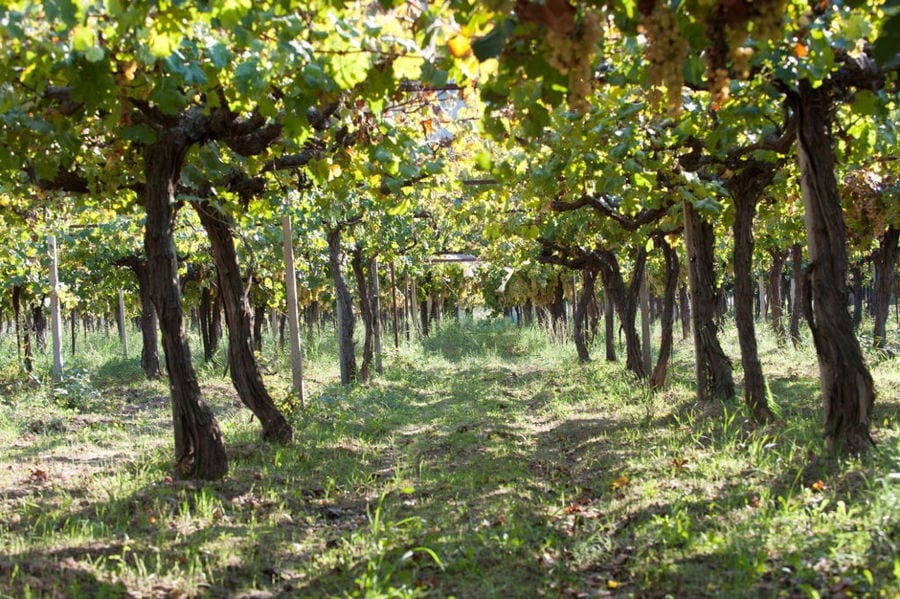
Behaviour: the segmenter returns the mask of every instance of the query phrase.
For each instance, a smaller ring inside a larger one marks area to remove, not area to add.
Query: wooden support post
[[[296,279],[292,240],[291,220],[289,215],[283,215],[282,220],[284,261],[285,269],[285,280],[287,299],[286,311],[289,323],[289,329],[291,353],[292,391],[298,394],[301,406],[305,407],[305,397],[303,381],[302,352],[300,340],[300,330],[297,300]]]

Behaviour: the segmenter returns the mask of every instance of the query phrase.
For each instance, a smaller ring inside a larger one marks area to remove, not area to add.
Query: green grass
[[[15,345],[0,337],[0,481],[0,596],[77,596],[526,597],[688,597],[896,596],[900,591],[900,449],[897,420],[900,397],[900,360],[869,355],[879,393],[875,422],[876,450],[863,460],[836,461],[825,454],[814,356],[808,340],[800,351],[778,346],[762,332],[761,355],[781,422],[766,429],[752,426],[740,401],[698,405],[693,398],[690,342],[676,344],[670,387],[650,394],[617,364],[602,362],[602,342],[594,347],[595,362],[579,366],[572,345],[548,345],[540,331],[496,322],[441,326],[430,339],[394,350],[388,338],[384,372],[369,385],[345,389],[338,385],[332,339],[315,340],[307,368],[310,402],[304,411],[290,401],[285,357],[270,345],[262,352],[269,385],[294,422],[297,441],[288,447],[261,442],[258,425],[239,404],[221,367],[199,366],[206,398],[221,421],[230,462],[229,477],[211,484],[172,480],[170,414],[165,383],[142,381],[136,358],[123,359],[115,342],[99,336],[55,386],[43,375],[25,377],[15,367]],[[736,339],[723,341],[741,379]],[[39,357],[37,373],[47,371],[46,357]]]

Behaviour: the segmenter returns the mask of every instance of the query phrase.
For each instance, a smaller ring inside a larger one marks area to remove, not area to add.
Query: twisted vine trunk
[[[702,400],[715,398],[726,399],[733,397],[735,393],[731,362],[722,349],[718,339],[716,322],[717,300],[715,279],[714,234],[711,224],[702,219],[689,202],[683,202],[685,240],[688,257],[688,276],[691,300],[698,398]]]
[[[631,280],[626,288],[619,263],[614,253],[607,250],[598,252],[601,259],[600,266],[600,272],[605,290],[611,296],[625,334],[626,344],[626,368],[639,378],[644,379],[649,374],[644,370],[642,356],[640,340],[636,327],[636,318],[639,289],[646,262],[646,251],[642,246],[637,253]]]
[[[783,298],[782,295],[782,273],[787,254],[785,250],[777,249],[769,251],[772,261],[769,279],[769,289],[768,294],[770,298],[771,322],[773,332],[779,346],[784,344],[786,335],[782,317]]]
[[[805,287],[803,284],[803,270],[802,263],[803,255],[802,244],[796,243],[791,246],[792,278],[792,291],[793,295],[789,328],[789,333],[792,344],[797,349],[800,345],[800,336],[799,325],[804,299]]]
[[[342,385],[349,385],[356,381],[358,374],[355,356],[353,333],[355,322],[352,306],[352,299],[341,269],[341,253],[340,249],[341,233],[339,227],[327,233],[327,241],[329,248],[329,258],[336,295],[336,308],[337,330],[339,349],[339,362]]]
[[[881,349],[886,347],[886,325],[891,295],[894,289],[896,281],[896,266],[900,249],[900,228],[889,226],[880,240],[879,247],[874,256],[875,280],[875,288],[873,330],[874,347]]]
[[[231,380],[241,400],[261,422],[264,439],[288,443],[293,437],[292,428],[275,405],[265,386],[254,351],[253,314],[242,279],[229,219],[208,202],[194,201],[192,205],[197,213],[209,239],[218,275],[229,338],[228,348]]]
[[[577,302],[573,325],[574,331],[574,339],[579,359],[582,363],[586,363],[590,361],[590,354],[588,350],[585,333],[588,309],[590,303],[595,293],[595,286],[597,274],[597,270],[590,268],[585,268],[582,273],[583,283],[582,293]]]
[[[364,325],[364,341],[362,359],[359,370],[359,381],[364,383],[369,381],[374,352],[374,329],[376,316],[372,308],[370,296],[368,290],[366,269],[363,265],[362,247],[356,245],[351,254],[351,266],[354,274],[359,296],[360,316]]]
[[[157,331],[158,327],[157,315],[154,306],[151,291],[150,273],[144,260],[135,256],[128,256],[119,261],[131,269],[138,281],[138,286],[141,309],[140,323],[142,335],[141,365],[148,379],[155,380],[161,377],[159,360]]]
[[[689,297],[686,285],[682,284],[679,288],[679,309],[682,332],[682,340],[686,340],[690,333],[691,311],[689,301]]]
[[[798,150],[807,234],[809,265],[805,272],[809,292],[805,300],[805,312],[812,334],[818,359],[825,416],[825,436],[831,450],[839,453],[862,454],[873,445],[869,430],[874,400],[873,380],[863,357],[847,307],[847,261],[846,238],[841,205],[834,170],[835,166],[831,124],[833,100],[829,86],[825,85],[815,88],[805,80],[800,82],[798,92],[788,94],[797,116]]]
[[[227,458],[220,428],[210,409],[204,402],[192,361],[184,320],[174,234],[176,207],[174,192],[185,154],[194,141],[186,122],[158,135],[158,141],[145,147],[144,156],[146,183],[145,199],[146,221],[144,239],[151,295],[160,322],[172,403],[177,471],[183,476],[205,479],[219,479],[227,473]]]
[[[850,269],[852,285],[853,299],[853,306],[852,321],[854,330],[858,330],[862,322],[863,310],[863,297],[864,291],[863,286],[861,265],[858,261]]]
[[[616,361],[615,338],[615,329],[614,314],[615,310],[614,303],[612,296],[608,289],[604,289],[604,320],[605,350],[606,360],[612,362]]]
[[[664,239],[660,239],[666,268],[665,273],[665,283],[662,312],[660,317],[661,333],[660,347],[655,367],[650,378],[651,387],[655,389],[661,389],[665,387],[666,376],[673,343],[674,305],[679,276],[680,264],[676,249],[670,246]]]
[[[759,197],[773,178],[774,168],[768,165],[756,164],[747,167],[730,180],[728,185],[735,207],[735,214],[733,226],[734,246],[733,254],[734,272],[734,294],[735,320],[741,352],[741,360],[744,373],[744,399],[755,421],[760,423],[773,422],[775,418],[768,404],[765,381],[759,356],[755,333],[754,302],[755,282],[752,269],[752,256],[755,242],[751,231]]]

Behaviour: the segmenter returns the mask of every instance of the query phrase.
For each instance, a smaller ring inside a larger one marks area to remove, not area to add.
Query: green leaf
[[[315,89],[324,89],[326,80],[325,73],[321,65],[314,62],[312,62],[305,65],[302,72],[302,77],[305,84],[309,87]]]
[[[242,94],[247,95],[260,90],[264,87],[264,82],[258,70],[258,64],[256,59],[249,59],[239,64],[235,70],[235,85],[238,91]]]
[[[167,114],[175,114],[186,104],[186,98],[171,78],[164,78],[154,88],[150,96],[154,103],[159,107],[161,111]]]
[[[81,52],[85,52],[90,48],[95,46],[97,39],[95,30],[81,25],[72,28],[71,35],[72,46],[74,50]]]
[[[248,13],[252,7],[252,0],[224,0],[219,9],[215,14],[220,20],[223,26],[227,28],[232,28],[239,24],[240,20]]]
[[[393,163],[394,158],[391,152],[383,146],[378,145],[374,150],[372,156],[374,160],[383,165],[387,165]]]
[[[485,150],[475,155],[474,158],[476,166],[481,170],[486,171],[490,171],[492,164],[491,153]]]
[[[145,124],[139,124],[122,128],[120,134],[123,139],[144,144],[153,144],[156,140],[156,134],[150,126]]]
[[[882,29],[872,48],[872,55],[883,69],[894,68],[900,65],[900,58],[898,58],[898,48],[900,48],[900,13],[895,13],[884,22]]]
[[[159,58],[168,56],[176,50],[180,41],[180,37],[169,33],[152,30],[149,37],[149,48],[152,56]]]
[[[349,53],[335,55],[331,61],[334,71],[334,79],[338,86],[345,90],[353,88],[359,83],[365,80],[369,65],[369,60],[367,54],[353,52]]]
[[[232,54],[228,47],[220,41],[217,42],[209,48],[209,55],[212,62],[216,69],[221,70],[230,64],[232,59]]]
[[[499,56],[505,46],[507,35],[502,24],[498,24],[486,35],[472,42],[471,46],[474,54],[477,59],[482,62],[490,58],[494,58]]]
[[[84,52],[86,60],[90,62],[94,63],[98,62],[104,58],[105,53],[102,47],[96,46],[92,46]]]
[[[443,87],[447,83],[449,74],[448,71],[436,68],[431,62],[425,62],[422,67],[422,78],[426,83],[432,87],[437,88]]]
[[[877,98],[876,94],[868,90],[861,90],[856,93],[852,106],[851,106],[854,113],[862,115],[873,115],[877,113]]]
[[[388,209],[388,214],[392,216],[398,216],[407,213],[410,207],[410,202],[408,197],[404,197],[402,201],[398,204]],[[390,179],[388,182],[388,186],[390,189]]]

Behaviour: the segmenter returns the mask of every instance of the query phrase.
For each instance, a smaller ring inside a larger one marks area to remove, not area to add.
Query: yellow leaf
[[[471,52],[471,48],[469,40],[465,37],[461,35],[458,35],[448,41],[448,46],[452,56],[456,58],[462,58]]]
[[[630,480],[627,476],[623,475],[613,481],[612,486],[613,489],[618,489],[627,485],[630,484]]]
[[[155,57],[166,57],[172,54],[177,48],[180,40],[174,38],[165,33],[154,30],[150,32],[149,43],[151,54]]]
[[[621,583],[618,582],[614,580],[611,579],[607,581],[607,588],[610,589],[615,589],[621,586]]]

